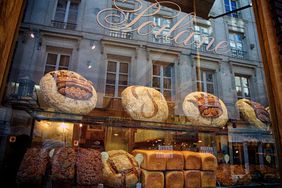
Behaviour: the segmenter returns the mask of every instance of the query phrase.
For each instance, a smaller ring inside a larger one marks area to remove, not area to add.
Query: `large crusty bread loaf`
[[[184,156],[185,164],[184,169],[189,170],[197,170],[201,169],[201,158],[198,152],[186,151],[182,151],[182,152]]]
[[[206,171],[216,171],[216,170],[218,166],[216,157],[212,154],[208,153],[199,153],[199,155],[201,159],[201,170]]]
[[[164,152],[170,155],[167,155],[166,162],[166,170],[183,170],[184,166],[184,157],[182,152],[178,151],[166,151]]]
[[[166,188],[183,188],[184,186],[184,175],[182,171],[169,171],[165,173],[165,182]]]
[[[221,100],[217,97],[211,94],[203,92],[192,92],[185,97],[182,107],[183,107],[183,111],[187,118],[193,125],[206,126],[219,126],[219,127],[223,126],[227,123],[228,119],[228,114],[227,109],[225,105],[222,100]]]
[[[135,186],[138,181],[138,170],[137,163],[133,156],[126,152],[127,151],[119,150],[113,150],[108,152],[109,158],[105,161],[103,161],[103,178],[104,184],[110,187],[130,188]]]
[[[216,187],[216,177],[215,172],[211,171],[201,171],[201,187],[203,188],[207,188]]]
[[[250,123],[250,124],[254,124],[258,128],[266,130],[268,126],[271,122],[270,115],[269,113],[261,104],[251,101],[247,99],[241,99],[236,102],[236,106],[242,115],[244,119]]]
[[[146,170],[159,171],[166,170],[166,156],[165,152],[157,150],[135,150],[131,153],[133,153],[133,155],[137,155],[139,153],[143,155],[144,159],[142,163],[141,162],[141,167]]]
[[[158,150],[135,150],[132,152],[134,156],[135,155],[139,153],[143,155],[144,159],[141,165],[142,168],[148,170],[159,170],[157,171],[166,170],[183,170],[184,166],[184,158],[182,152],[178,151]]]
[[[40,87],[41,91],[40,92],[45,102],[55,109],[59,111],[70,113],[84,114],[88,114],[90,112],[95,108],[97,100],[97,94],[93,86],[92,82],[87,80],[82,76],[72,71],[66,70],[61,70],[57,71],[53,71],[48,73],[40,79]]]
[[[142,187],[145,188],[164,188],[164,176],[163,172],[157,171],[150,171],[142,170],[141,176],[142,182]]]
[[[166,120],[168,116],[168,106],[166,101],[163,95],[158,91],[152,88],[141,86],[132,86],[128,87],[123,91],[121,95],[122,99],[122,104],[125,109],[130,116],[134,119],[136,120],[149,121],[161,122]]]
[[[189,171],[184,171],[184,178],[185,184],[185,188],[200,188],[201,186],[201,172],[198,170],[187,170]]]

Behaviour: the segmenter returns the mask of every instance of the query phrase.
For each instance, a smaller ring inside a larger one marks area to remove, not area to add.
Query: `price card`
[[[226,154],[224,155],[224,159],[227,165],[228,161],[229,163],[230,158],[228,154]]]
[[[135,157],[135,158],[137,162],[139,167],[140,167],[141,163],[143,162],[144,158],[142,154],[137,154]]]
[[[265,157],[267,162],[270,163],[271,163],[271,157],[272,156],[268,155]]]
[[[50,158],[52,158],[54,154],[55,149],[51,149],[53,150],[50,150],[49,155]]]
[[[110,155],[106,152],[101,152],[102,161],[105,162],[108,160],[109,156]]]

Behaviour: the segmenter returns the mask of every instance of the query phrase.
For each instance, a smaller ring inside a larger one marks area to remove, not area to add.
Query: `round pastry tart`
[[[236,106],[239,110],[245,120],[252,124],[261,129],[267,129],[267,126],[271,124],[270,116],[269,112],[260,104],[256,102],[251,101],[247,99],[241,99],[236,102]]]
[[[95,108],[97,100],[97,95],[92,82],[87,80],[80,75],[72,71],[64,70],[57,71],[53,71],[48,73],[40,80],[40,84],[41,92],[46,103],[50,104],[50,106],[59,111],[70,113],[87,114]]]
[[[158,91],[152,88],[141,86],[132,86],[128,87],[123,91],[121,95],[122,99],[122,104],[125,109],[130,116],[134,119],[136,120],[149,121],[161,122],[166,120],[168,116],[168,106],[166,101],[163,95]]]
[[[126,188],[135,187],[135,186],[138,181],[138,166],[136,161],[134,157],[130,154],[125,151],[121,150],[113,150],[107,152],[109,156],[107,160],[103,161],[103,180],[104,184],[111,187],[122,188]]]
[[[203,92],[195,92],[188,94],[185,98],[182,106],[184,112],[187,117],[187,118],[193,125],[214,126],[223,126],[227,123],[228,119],[228,113],[225,104],[217,97],[211,94]]]

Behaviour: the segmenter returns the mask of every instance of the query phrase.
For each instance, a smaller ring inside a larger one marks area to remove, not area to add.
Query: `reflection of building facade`
[[[93,82],[98,94],[98,101],[97,108],[119,111],[121,103],[120,98],[121,92],[129,85],[141,85],[155,88],[161,92],[169,102],[172,114],[182,118],[183,114],[181,106],[184,98],[188,93],[199,90],[215,94],[224,101],[228,109],[230,119],[239,120],[239,114],[235,106],[236,101],[241,98],[248,98],[266,105],[267,101],[264,86],[264,78],[252,9],[247,9],[238,13],[213,20],[196,19],[193,27],[196,34],[192,37],[195,43],[204,43],[198,50],[194,44],[183,46],[171,42],[174,33],[168,36],[169,29],[182,17],[182,13],[173,19],[167,18],[175,14],[173,10],[164,8],[155,17],[144,17],[138,22],[153,21],[157,24],[152,33],[156,33],[162,26],[166,26],[159,36],[150,35],[142,36],[135,32],[107,30],[99,26],[96,20],[97,13],[102,9],[114,6],[111,0],[103,1],[55,0],[50,2],[44,1],[28,1],[25,16],[21,27],[9,80],[11,91],[15,91],[13,84],[25,79],[33,80],[37,85],[41,77],[46,73],[53,70],[68,69],[80,73]],[[198,144],[203,151],[215,148],[218,155],[230,154],[232,164],[245,164],[246,168],[252,162],[259,165],[268,164],[273,165],[276,159],[266,160],[266,152],[270,152],[271,158],[274,154],[273,140],[266,135],[264,140],[259,140],[254,136],[252,142],[250,137],[244,133],[250,129],[242,127],[242,132],[238,131],[227,136],[219,136],[214,133],[199,133],[195,136],[191,136],[187,142],[187,135],[182,138],[180,134],[175,138],[156,132],[150,136],[140,139],[141,131],[135,134],[135,140],[144,140],[152,138],[165,137],[166,141],[171,140],[178,140],[179,144],[186,142],[191,144],[199,140],[203,143]],[[205,47],[209,44],[210,37],[214,37],[217,43],[224,40],[228,41],[230,46],[230,53],[222,55],[207,51]],[[218,15],[224,12],[236,9],[239,1],[227,0],[223,1],[217,0],[210,14]],[[134,146],[130,145],[130,139],[124,141],[113,136],[111,143],[117,143],[117,147],[129,150]],[[134,136],[133,132],[127,134],[117,128],[108,128],[106,137],[116,134],[129,138]],[[133,3],[118,1],[118,5],[127,10],[135,9],[137,5]],[[124,15],[128,23],[136,16],[128,13]],[[122,15],[114,17],[112,21],[118,23]],[[185,143],[179,149],[186,149]],[[241,4],[248,3],[242,0]],[[127,143],[129,147],[123,148]],[[123,111],[118,113],[123,116]],[[30,37],[31,32],[34,36]],[[252,153],[256,153],[255,157]]]

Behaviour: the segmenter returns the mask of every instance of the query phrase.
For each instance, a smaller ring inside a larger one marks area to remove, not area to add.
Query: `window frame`
[[[43,72],[44,76],[46,74],[45,70],[46,72],[46,67],[49,66],[49,67],[53,67],[55,68],[54,71],[57,71],[62,69],[59,69],[60,67],[67,68],[63,70],[69,70],[70,65],[72,56],[72,53],[68,53],[60,51],[59,47],[57,50],[47,50],[46,52],[44,68]],[[49,54],[53,54],[57,55],[56,60],[55,66],[50,65],[52,64],[47,64],[48,56]],[[68,66],[67,67],[63,66],[60,66],[61,55],[62,56],[68,56],[69,58]]]
[[[224,0],[224,8],[226,12],[226,13],[237,9],[239,8],[239,1],[237,0]],[[240,18],[241,16],[240,12],[235,12],[227,15],[231,17],[234,18]],[[236,7],[235,8],[232,6],[232,2],[234,2]],[[226,9],[227,5],[228,7],[229,10]],[[228,5],[227,3],[228,1]]]
[[[119,96],[119,87],[128,87],[130,85],[129,82],[130,64],[129,62],[122,61],[115,59],[107,59],[106,73],[105,78],[105,84],[104,95],[105,97],[114,98],[121,98],[121,96]],[[109,84],[107,83],[108,73],[113,74],[115,74],[115,84]],[[123,85],[119,84],[120,79],[120,74],[125,75],[127,75],[127,85]],[[120,64],[123,63],[124,63],[128,65],[127,74],[125,73],[121,73],[120,70]],[[115,72],[109,71],[108,70],[109,62],[115,62],[116,64],[116,70]],[[114,95],[112,96],[107,95],[107,86],[114,86]]]
[[[73,24],[77,24],[77,22],[79,11],[79,5],[80,3],[76,1],[70,0],[62,0],[66,2],[66,6],[64,8],[64,16],[63,20],[59,19],[56,18],[57,11],[58,7],[58,4],[60,0],[57,0],[53,17],[53,20],[59,22]],[[71,4],[77,4],[77,9],[75,10],[76,12],[76,20],[71,20],[71,21],[75,21],[74,22],[70,22],[70,16],[70,12],[72,12],[71,9]]]
[[[252,94],[251,87],[252,89],[251,82],[251,76],[249,75],[245,75],[237,73],[235,73],[234,76],[235,88],[237,100],[242,99],[247,99],[252,100]],[[247,83],[248,87],[245,87],[243,85],[242,78],[246,78],[247,79]],[[245,96],[244,89],[247,88],[248,88],[249,91],[249,95],[251,96],[247,97]],[[236,77],[239,77],[240,81],[240,86],[237,86],[236,84]],[[238,96],[238,94],[237,87],[240,87],[241,89],[242,95],[240,96]]]
[[[170,99],[167,101],[172,101],[174,100],[173,93],[173,86],[174,76],[173,72],[174,68],[174,64],[172,63],[162,63],[154,62],[156,63],[152,63],[152,72],[151,87],[159,91],[163,94],[165,98],[164,91],[170,91]],[[170,77],[166,76],[164,76],[164,66],[170,66]],[[160,66],[160,75],[154,75],[153,69],[154,71],[154,65]],[[166,88],[164,88],[164,79],[170,79],[170,89]],[[153,84],[154,84],[153,81],[154,78],[159,78],[159,83],[160,87],[154,87]]]
[[[164,35],[170,31],[172,25],[173,19],[169,18],[165,18],[164,16],[160,15],[154,15],[153,17],[152,15],[152,20],[155,24],[156,23],[156,27],[153,28],[152,32],[153,42],[156,43],[167,44],[171,44],[171,39],[170,41],[171,36]],[[163,20],[161,19],[169,21],[170,23],[169,22],[169,27],[165,28],[162,32],[158,37],[155,36],[155,32],[156,34],[162,26],[162,24],[159,25],[158,22],[164,22],[160,20]],[[156,19],[160,19],[157,23],[156,20]]]
[[[204,88],[202,88],[202,92],[207,92],[212,94],[217,95],[217,90],[216,86],[217,86],[216,76],[216,72],[215,70],[199,68],[196,68],[196,87],[197,91],[200,91],[198,87],[198,84],[200,84],[204,86]],[[212,73],[212,77],[213,81],[211,82],[207,82],[207,72],[210,73]],[[207,91],[207,86],[208,84],[212,84],[213,86],[213,91],[212,93]],[[199,71],[201,75],[199,77],[198,75],[198,69],[201,71]],[[203,73],[203,80],[201,80],[202,75]],[[199,81],[198,77],[199,78],[201,79]]]

